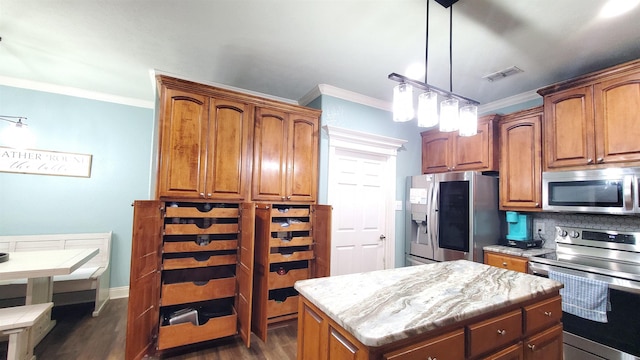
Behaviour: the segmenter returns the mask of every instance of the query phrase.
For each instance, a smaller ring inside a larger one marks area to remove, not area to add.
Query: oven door
[[[529,262],[529,272],[534,275],[547,276],[549,271],[563,272],[575,275],[595,278],[609,283],[609,297],[612,310],[607,312],[608,323],[602,323],[589,320],[567,313],[563,312],[562,320],[565,333],[564,340],[565,360],[580,359],[640,359],[640,312],[637,308],[640,304],[640,286],[635,282],[623,281],[607,276],[551,265],[538,263],[534,261]]]

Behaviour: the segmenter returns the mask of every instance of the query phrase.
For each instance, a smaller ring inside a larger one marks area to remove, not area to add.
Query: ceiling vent
[[[508,68],[486,75],[481,78],[488,80],[490,82],[496,81],[507,77],[510,76],[523,72],[523,70],[515,66],[513,66]]]

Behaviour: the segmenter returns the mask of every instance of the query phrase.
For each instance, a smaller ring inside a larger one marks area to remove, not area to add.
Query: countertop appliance
[[[525,249],[532,248],[541,247],[542,243],[542,240],[532,240],[532,219],[530,215],[512,211],[507,211],[505,215],[508,228],[508,232],[506,236],[506,245],[509,246]]]
[[[607,323],[589,320],[563,312],[562,320],[564,327],[564,351],[566,360],[617,359],[640,359],[640,343],[637,338],[640,333],[640,312],[637,308],[640,304],[640,232],[625,232],[610,230],[598,230],[556,226],[556,252],[544,255],[531,257],[529,261],[529,273],[546,277],[551,271],[599,280],[608,284],[610,308],[607,312]]]
[[[589,170],[543,172],[542,181],[543,211],[576,212],[615,214],[623,215],[640,213],[640,198],[638,194],[640,187],[640,168],[609,168]]]
[[[498,207],[498,178],[474,171],[437,174],[428,174],[408,177],[406,192],[406,241],[405,246],[408,265],[422,264],[439,261],[463,259],[479,262],[483,262],[483,246],[497,244],[500,237],[500,227]]]

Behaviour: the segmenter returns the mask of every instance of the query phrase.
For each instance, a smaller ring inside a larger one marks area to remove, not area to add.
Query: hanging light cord
[[[425,71],[424,80],[425,84],[429,83],[428,82],[427,80],[428,72],[428,68],[429,38],[429,4],[430,0],[426,0],[426,22],[425,39],[426,43],[425,50]]]
[[[450,72],[449,76],[450,86],[449,90],[451,93],[453,92],[452,87],[452,18],[453,6],[450,6],[450,22],[449,27],[450,33],[449,54],[449,60]]]

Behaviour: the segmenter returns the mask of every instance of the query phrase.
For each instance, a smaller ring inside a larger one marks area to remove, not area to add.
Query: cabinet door
[[[255,205],[252,203],[242,203],[240,208],[241,212],[240,223],[241,228],[239,236],[238,257],[238,261],[236,269],[237,287],[238,291],[236,303],[236,307],[238,316],[238,327],[240,336],[248,348],[250,345],[252,306],[253,279],[254,261],[254,231]]]
[[[500,351],[483,358],[483,360],[520,360],[524,359],[523,350],[523,346],[522,341],[518,343]]]
[[[574,166],[585,166],[593,163],[595,154],[594,133],[594,116],[592,92],[592,86],[587,86],[567,90],[545,96],[544,101],[545,154],[545,169],[550,169]]]
[[[331,215],[332,207],[329,205],[315,205],[313,208],[313,239],[314,243],[313,247],[314,251],[314,257],[311,277],[326,277],[330,275],[331,243],[331,228],[332,224],[331,219]]]
[[[157,197],[172,197],[195,198],[204,197],[206,168],[206,154],[208,123],[208,100],[206,96],[191,93],[167,88],[163,88],[160,131],[160,143]]]
[[[596,163],[613,163],[636,162],[640,161],[640,111],[640,73],[636,73],[601,82],[594,86],[595,114]]]
[[[207,157],[206,197],[227,200],[244,200],[247,192],[247,180],[250,175],[249,141],[252,124],[249,105],[242,103],[224,100],[211,99],[210,103]]]
[[[530,211],[541,208],[542,141],[541,136],[541,122],[542,112],[541,111],[528,112],[523,114],[519,113],[500,124],[500,210],[521,210]]]
[[[316,199],[318,175],[318,118],[296,114],[289,114],[289,142],[288,146],[287,175],[286,200],[297,201],[307,201],[312,202]]]
[[[478,120],[478,132],[475,136],[464,137],[459,135],[458,132],[452,133],[452,171],[476,170],[483,171],[497,170],[497,139],[494,139],[495,135],[496,124],[493,115],[488,118]]]
[[[286,186],[287,157],[288,139],[289,131],[287,114],[283,112],[266,108],[257,108],[254,129],[254,156],[252,186],[253,189],[252,194],[253,200],[265,200],[282,201],[285,196]]]
[[[326,339],[322,336],[326,331],[328,323],[321,315],[317,313],[306,304],[301,296],[299,302],[298,329],[299,334],[297,344],[297,358],[305,360],[317,360],[326,358],[323,349],[326,349]]]
[[[562,333],[563,329],[561,323],[551,328],[527,339],[526,339],[524,347],[524,360],[536,360],[563,359],[563,344]]]
[[[158,331],[159,309],[159,298],[160,280],[159,271],[161,264],[162,219],[161,212],[161,201],[134,201],[134,208],[130,276],[125,357],[128,360],[140,359],[153,350],[154,340]]]
[[[436,130],[421,133],[422,139],[422,174],[435,173],[439,173],[451,171],[451,142],[449,133],[442,133]]]

